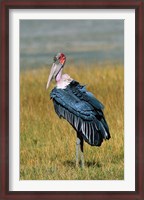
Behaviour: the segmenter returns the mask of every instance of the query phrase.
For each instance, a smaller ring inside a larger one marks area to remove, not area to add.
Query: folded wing
[[[102,110],[104,107],[94,96],[94,95],[86,90],[84,86],[81,86],[78,82],[74,81],[72,81],[67,87],[66,89],[60,89],[54,88],[51,93],[51,97],[53,100],[55,110],[59,117],[63,117],[65,119],[71,124],[76,131],[80,133],[86,142],[93,146],[100,146],[104,138],[105,139],[109,139],[110,137],[109,129]]]

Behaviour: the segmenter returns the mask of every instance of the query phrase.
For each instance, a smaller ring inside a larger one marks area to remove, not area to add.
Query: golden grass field
[[[85,85],[86,83],[86,88],[96,96],[105,106],[104,113],[110,129],[111,139],[102,143],[101,147],[92,147],[85,143],[84,146],[85,168],[83,169],[75,167],[75,151],[76,135],[74,129],[63,119],[59,119],[54,110],[52,100],[50,100],[49,95],[51,90],[54,86],[54,81],[50,86],[49,90],[45,90],[45,88],[50,69],[45,67],[39,69],[35,69],[21,71],[20,78],[20,179],[23,180],[120,180],[124,179],[124,75],[123,66],[119,66],[107,65],[104,67],[99,66],[97,67],[92,66],[88,68],[83,68],[81,64],[80,66],[72,66],[64,68],[64,72],[69,74],[72,78]]]

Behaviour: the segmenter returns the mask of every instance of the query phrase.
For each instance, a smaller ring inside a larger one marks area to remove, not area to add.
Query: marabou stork
[[[63,67],[66,61],[66,56],[62,53],[58,53],[54,58],[54,62],[52,66],[46,87],[46,89],[48,88],[50,83],[53,78],[56,82],[56,87],[50,92],[50,97],[53,101],[54,107],[56,112],[58,116],[63,118],[67,120],[77,132],[76,149],[76,167],[79,163],[79,152],[81,155],[81,167],[84,167],[83,144],[85,140],[89,145],[94,146],[101,146],[103,139],[110,139],[110,135],[109,128],[105,119],[103,112],[104,107],[101,102],[98,101],[94,96],[94,95],[86,90],[85,86],[81,85],[76,81],[71,78],[68,74],[62,74]]]

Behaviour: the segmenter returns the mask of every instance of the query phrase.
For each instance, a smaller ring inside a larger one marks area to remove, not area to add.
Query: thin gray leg
[[[81,167],[84,168],[84,155],[83,148],[84,142],[82,136],[81,139],[80,145],[81,157]]]
[[[79,154],[80,144],[80,140],[77,136],[76,143],[76,167],[78,167],[79,163]]]
[[[80,157],[81,161],[80,159],[81,163],[80,164],[83,169],[84,167],[84,159],[83,148],[83,144],[84,142],[82,137],[78,134],[77,133],[76,147],[76,167],[78,167],[79,163],[79,150],[80,152]]]

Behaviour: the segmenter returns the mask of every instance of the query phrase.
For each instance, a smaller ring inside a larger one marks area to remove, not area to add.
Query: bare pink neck
[[[55,80],[57,81],[55,82],[59,82],[61,80],[62,74],[62,68],[59,73],[57,75]]]

